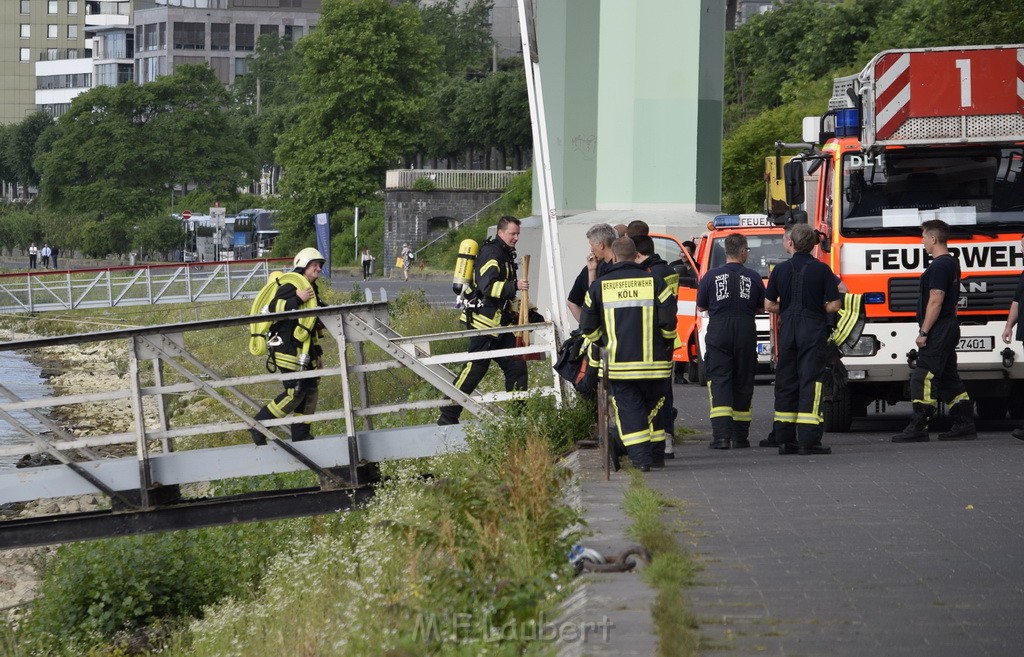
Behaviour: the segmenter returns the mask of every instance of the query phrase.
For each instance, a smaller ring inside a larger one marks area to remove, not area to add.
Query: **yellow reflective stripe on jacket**
[[[829,340],[832,344],[841,345],[846,342],[855,327],[863,309],[862,301],[864,297],[860,294],[854,294],[848,293],[843,295],[842,304],[838,312],[838,323],[831,333]]]

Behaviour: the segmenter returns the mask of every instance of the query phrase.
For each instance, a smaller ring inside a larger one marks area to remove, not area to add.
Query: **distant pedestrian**
[[[1024,273],[1022,273],[1016,288],[1005,327],[1002,336],[1005,343],[1010,345],[1012,338],[1013,329],[1016,324],[1016,338],[1024,343],[1024,322],[1020,316],[1021,306],[1024,302]],[[1012,430],[1011,435],[1017,439],[1024,440],[1024,426]],[[1021,239],[1021,249],[1024,250],[1024,238]]]
[[[28,250],[29,258],[29,268],[34,270],[37,266],[38,248],[34,242],[32,242]]]
[[[939,434],[939,440],[972,440],[976,437],[973,404],[958,373],[957,351],[960,335],[957,307],[960,295],[960,283],[961,273],[959,261],[948,250],[949,227],[943,220],[931,220],[921,223],[922,243],[926,252],[932,259],[920,279],[920,292],[918,298],[917,320],[920,326],[916,342],[918,357],[910,378],[910,394],[913,406],[912,419],[902,432],[892,437],[892,442],[925,442],[929,440],[929,420],[936,413],[938,401],[942,399],[949,407],[949,414],[954,422],[950,430]]]
[[[401,254],[403,275],[405,281],[409,281],[409,273],[415,258],[415,255],[408,243],[404,243]]]
[[[764,310],[765,291],[761,275],[745,266],[749,251],[746,237],[734,232],[725,238],[726,264],[709,271],[701,280],[696,301],[698,312],[709,311],[705,361],[711,408],[712,440],[710,447],[714,449],[745,448],[750,446],[748,437],[752,413],[751,407],[757,363],[757,339],[755,316]]]
[[[361,260],[362,261],[363,277],[364,281],[369,279],[372,274],[374,257],[370,252],[369,248],[367,247],[363,249]]]
[[[51,250],[48,244],[44,242],[44,245],[40,252],[41,257],[42,261],[42,265],[44,269],[49,269],[50,261]]]
[[[836,277],[826,264],[814,258],[811,253],[817,242],[817,233],[808,224],[797,224],[784,237],[785,248],[793,254],[792,258],[779,264],[772,270],[766,292],[766,311],[780,314],[778,334],[778,362],[775,385],[774,440],[778,441],[780,454],[814,455],[831,453],[831,448],[822,445],[823,421],[820,405],[827,362],[827,340],[830,330],[827,313],[836,312],[842,305]]]
[[[58,269],[58,260],[59,250],[58,246],[54,245],[51,249],[51,253],[52,263],[53,269]]]

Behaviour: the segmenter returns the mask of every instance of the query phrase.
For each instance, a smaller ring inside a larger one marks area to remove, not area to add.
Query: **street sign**
[[[188,210],[186,210],[181,213],[182,220],[187,220],[191,219],[192,213]]]
[[[226,215],[226,208],[216,206],[210,208],[209,212],[212,220],[216,228],[221,230],[224,228]]]

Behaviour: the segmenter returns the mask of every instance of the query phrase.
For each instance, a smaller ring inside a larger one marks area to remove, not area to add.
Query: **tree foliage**
[[[490,29],[490,13],[493,7],[493,0],[472,0],[460,9],[460,0],[440,0],[432,3],[421,3],[422,30],[434,39],[440,49],[439,65],[442,74],[454,76],[465,76],[467,72],[477,72],[486,70],[492,56],[493,40]]]
[[[35,162],[39,150],[39,146],[42,136],[53,124],[52,118],[44,112],[33,112],[22,121],[7,128],[5,136],[2,140],[3,148],[0,158],[4,163],[0,167],[4,178],[19,183],[24,188],[39,186],[41,175]]]
[[[243,137],[252,149],[261,167],[274,167],[277,163],[275,153],[278,147],[279,137],[297,122],[298,99],[295,91],[302,68],[302,59],[297,50],[282,38],[274,35],[264,35],[259,38],[253,57],[249,58],[249,69],[247,74],[236,79],[234,94]]]
[[[174,74],[143,86],[130,83],[113,87],[99,86],[77,97],[57,125],[56,135],[48,151],[38,158],[43,170],[42,199],[49,212],[79,218],[75,240],[83,252],[95,256],[129,251],[139,221],[166,214],[166,202],[175,183],[191,183],[225,194],[233,194],[246,173],[252,172],[252,157],[227,109],[226,90],[207,66],[179,66]]]
[[[1019,42],[1019,26],[1024,24],[1024,4],[985,0],[852,0],[824,4],[815,0],[791,0],[755,17],[726,36],[725,103],[726,138],[723,147],[723,208],[731,212],[759,210],[763,205],[763,158],[771,153],[775,140],[795,140],[799,135],[801,116],[818,116],[825,111],[833,77],[859,72],[875,54],[887,49],[1007,43]]]
[[[394,165],[401,155],[411,151],[425,124],[428,91],[437,74],[437,44],[422,32],[418,11],[410,4],[393,5],[386,0],[329,0],[324,3],[319,27],[297,45],[304,63],[299,85],[304,99],[299,108],[299,123],[282,135],[277,154],[285,169],[281,185],[287,201],[284,229],[310,234],[313,213],[353,206],[379,188],[387,168]]]

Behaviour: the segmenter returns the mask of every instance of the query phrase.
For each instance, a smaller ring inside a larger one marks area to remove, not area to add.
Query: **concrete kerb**
[[[582,575],[577,581],[577,588],[562,605],[562,613],[556,623],[560,657],[592,656],[597,657],[626,655],[649,656],[657,653],[658,640],[651,613],[656,593],[640,576],[642,565],[633,571],[622,573],[593,573]],[[621,507],[630,481],[622,474],[615,475],[606,483],[599,451],[591,449],[575,451],[564,463],[575,475],[566,495],[568,504],[586,516],[586,526],[578,529],[583,533],[582,544],[605,555],[616,555],[636,543],[628,539],[628,529],[632,521]]]

